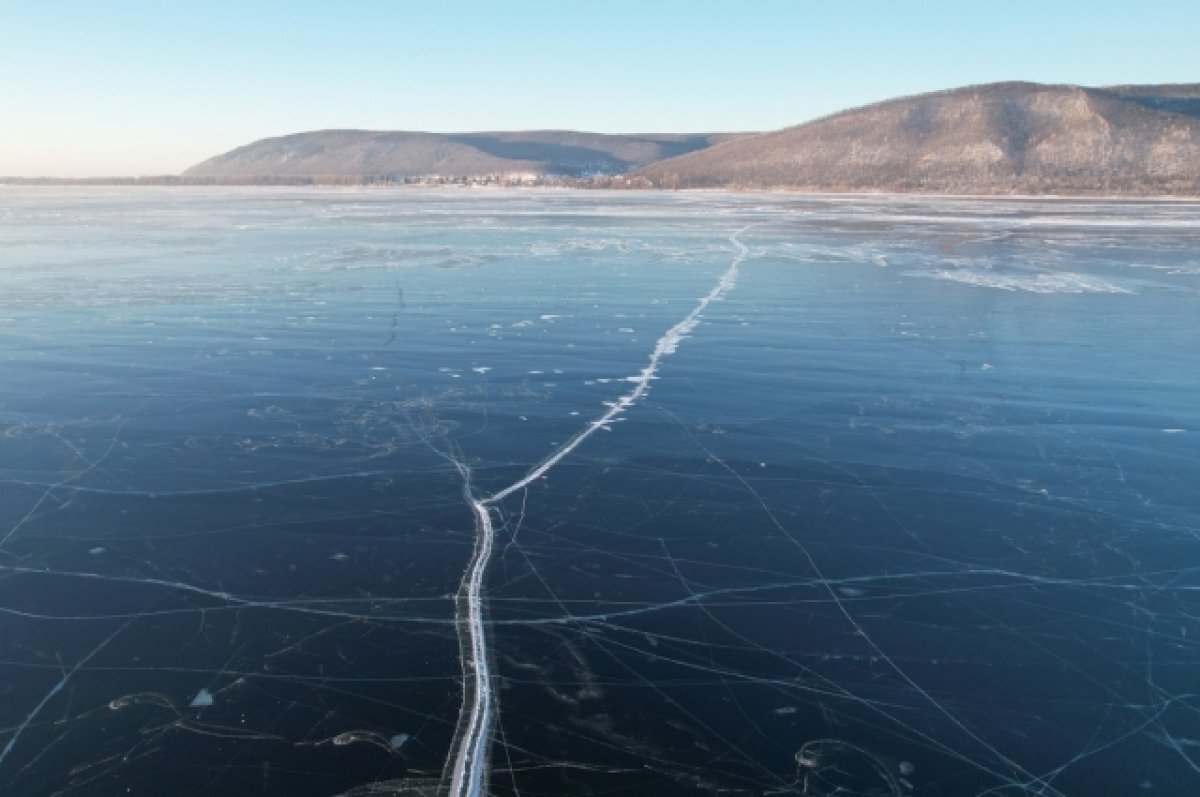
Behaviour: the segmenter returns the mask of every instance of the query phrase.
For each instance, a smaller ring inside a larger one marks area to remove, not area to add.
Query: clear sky
[[[962,85],[1012,79],[1093,85],[1200,81],[1200,3],[1193,0],[924,0],[446,0],[307,2],[303,0],[0,0],[0,175],[92,176],[177,173],[193,163],[259,138],[324,128],[455,131],[560,128],[613,132],[689,132],[775,129],[876,100]]]

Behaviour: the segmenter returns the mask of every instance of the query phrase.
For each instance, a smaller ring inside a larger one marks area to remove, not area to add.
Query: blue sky
[[[794,0],[684,1],[509,0],[442,2],[126,1],[0,0],[0,175],[173,174],[200,160],[262,137],[333,127],[449,131],[562,128],[615,132],[685,132],[776,129],[874,100],[968,84],[1012,79],[1093,85],[1200,81],[1195,32],[1200,31],[1200,3],[1177,0],[1105,1]]]

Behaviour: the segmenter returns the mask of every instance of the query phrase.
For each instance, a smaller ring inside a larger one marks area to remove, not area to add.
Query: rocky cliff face
[[[1110,194],[1200,194],[1200,86],[1130,86],[1107,89],[1005,82],[889,101],[841,113],[795,127],[726,142],[706,150],[658,162],[634,174],[658,187],[786,188],[833,191],[916,191],[979,194],[1014,193]]]

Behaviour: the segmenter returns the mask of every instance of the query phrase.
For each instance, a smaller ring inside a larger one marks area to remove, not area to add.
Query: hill
[[[848,191],[922,192],[982,194],[1014,193],[1057,194],[1200,195],[1200,84],[1095,88],[1015,82],[969,87],[891,100],[851,110],[775,132],[743,137],[649,165],[631,175],[652,186],[670,188],[721,187]]]
[[[260,140],[205,161],[186,170],[182,177],[239,180],[259,178],[340,178],[504,175],[508,174],[555,175],[611,174],[623,173],[661,159],[692,152],[730,138],[726,135],[612,135],[567,131],[492,132],[457,134],[347,130],[326,130]]]

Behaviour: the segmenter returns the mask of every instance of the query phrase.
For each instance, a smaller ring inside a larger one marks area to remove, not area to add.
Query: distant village
[[[235,178],[166,175],[137,177],[101,177],[79,178],[35,177],[0,177],[0,185],[102,185],[187,186],[362,186],[385,187],[560,187],[601,189],[650,188],[655,187],[648,179],[617,174],[564,175],[529,172],[513,172],[477,175],[363,175],[296,177],[282,176],[239,177]]]

